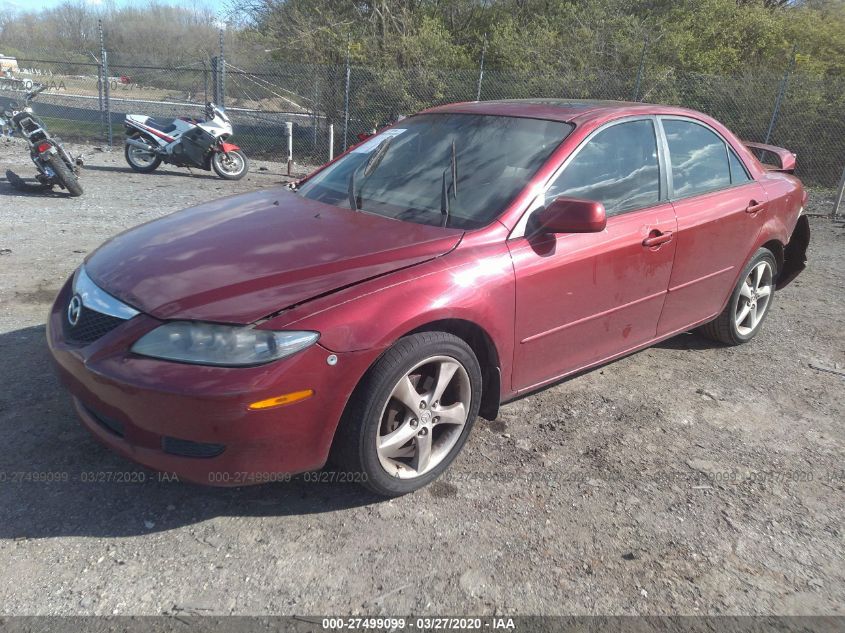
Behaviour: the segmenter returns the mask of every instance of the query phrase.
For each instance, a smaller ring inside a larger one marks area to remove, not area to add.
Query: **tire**
[[[142,173],[150,173],[157,169],[157,167],[161,164],[162,160],[159,156],[155,156],[151,162],[143,163],[135,162],[132,157],[132,150],[136,149],[126,143],[124,152],[126,161],[133,170]]]
[[[402,338],[370,368],[348,403],[334,439],[331,461],[343,471],[359,474],[363,484],[375,493],[385,496],[400,496],[416,490],[433,481],[448,468],[462,448],[472,428],[480,406],[482,379],[479,363],[471,348],[460,338],[444,332],[423,332]],[[402,403],[396,393],[403,395],[412,407]],[[442,375],[445,389],[438,389]],[[463,424],[456,423],[465,415]]]
[[[83,189],[76,175],[58,154],[56,154],[45,160],[55,174],[60,183],[68,192],[71,197],[77,197],[83,195]]]
[[[240,180],[247,174],[249,167],[249,161],[243,152],[239,150],[234,150],[226,153],[215,151],[211,160],[212,166],[215,172],[220,177],[227,180]],[[227,159],[227,155],[232,158],[229,160],[238,166],[229,166],[223,162]]]
[[[698,332],[711,339],[731,346],[749,342],[760,330],[763,322],[770,311],[777,277],[777,265],[773,254],[768,249],[760,248],[742,270],[737,284],[723,312],[714,320],[700,327]],[[759,280],[756,275],[761,272]]]

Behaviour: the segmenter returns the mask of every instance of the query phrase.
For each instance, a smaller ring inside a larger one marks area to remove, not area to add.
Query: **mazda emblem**
[[[71,326],[75,326],[78,322],[80,317],[83,303],[80,296],[77,294],[71,298],[67,308],[67,319]]]

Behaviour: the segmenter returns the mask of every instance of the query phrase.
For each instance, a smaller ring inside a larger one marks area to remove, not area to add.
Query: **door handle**
[[[752,215],[757,213],[765,208],[765,203],[759,203],[755,200],[751,200],[745,211]]]
[[[662,232],[656,229],[655,229],[650,232],[649,237],[643,240],[642,245],[650,248],[657,247],[672,240],[673,234],[671,231]]]

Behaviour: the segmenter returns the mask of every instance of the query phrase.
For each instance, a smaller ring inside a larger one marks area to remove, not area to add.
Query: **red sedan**
[[[773,294],[803,270],[809,235],[803,186],[793,175],[794,155],[777,147],[745,145],[720,123],[696,111],[646,104],[532,100],[464,103],[436,108],[406,119],[357,146],[289,189],[273,189],[227,198],[173,214],[118,235],[91,254],[60,291],[48,321],[49,347],[82,421],[98,439],[127,458],[199,483],[234,485],[267,481],[322,467],[331,454],[342,472],[384,495],[404,494],[431,482],[450,465],[466,441],[476,417],[495,418],[499,404],[695,327],[718,342],[733,345],[753,339],[770,310]],[[777,165],[765,167],[750,150],[770,154]]]

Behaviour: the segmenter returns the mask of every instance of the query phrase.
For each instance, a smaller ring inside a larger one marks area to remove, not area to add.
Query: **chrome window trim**
[[[608,121],[591,132],[570,154],[541,187],[507,238],[514,239],[525,236],[525,231],[531,215],[539,208],[545,205],[545,195],[555,181],[584,148],[595,136],[609,128],[616,125],[643,120],[648,120],[652,121],[658,155],[659,181],[659,201],[651,205],[625,210],[614,217],[658,206],[667,202],[671,186],[671,177],[662,126],[658,122],[659,115],[631,115]]]
[[[99,288],[90,278],[86,272],[84,266],[81,266],[74,277],[73,286],[73,293],[79,296],[84,306],[94,311],[118,318],[128,320],[139,314],[139,311],[124,303]]]

